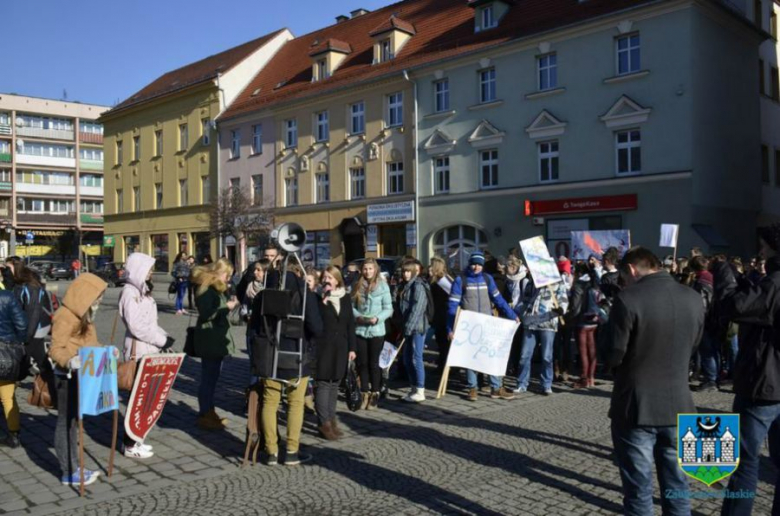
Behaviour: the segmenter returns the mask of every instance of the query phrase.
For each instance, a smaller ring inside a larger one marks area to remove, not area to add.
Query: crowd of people
[[[248,384],[261,387],[262,436],[269,466],[280,463],[277,408],[286,399],[287,429],[285,464],[294,466],[310,458],[298,449],[308,395],[312,394],[321,437],[334,441],[344,436],[337,418],[337,402],[344,377],[353,365],[361,392],[360,409],[380,409],[390,372],[379,363],[386,340],[402,347],[396,370],[409,383],[404,402],[419,403],[426,401],[426,345],[438,349],[436,371],[442,375],[459,309],[515,320],[518,326],[504,378],[465,371],[465,399],[476,403],[483,388],[492,399],[509,400],[530,389],[533,358],[538,348],[540,395],[552,396],[554,384],[590,390],[604,374],[615,378],[610,413],[615,454],[623,482],[626,512],[640,515],[652,510],[652,465],[654,456],[662,488],[683,489],[687,484],[677,465],[676,414],[695,411],[690,385],[703,393],[734,382],[734,410],[742,416],[741,464],[729,488],[756,490],[760,446],[768,436],[774,461],[780,448],[780,226],[771,226],[760,233],[761,254],[749,261],[723,255],[706,256],[694,247],[688,257],[659,259],[644,247],[632,248],[622,256],[616,248],[574,263],[562,256],[557,261],[561,282],[539,288],[517,249],[498,259],[485,250],[473,250],[463,271],[449,270],[445,259],[433,257],[427,267],[411,255],[400,260],[395,271],[382,271],[378,262],[370,258],[343,267],[302,268],[291,262],[283,266],[284,253],[272,244],[240,275],[226,258],[197,266],[183,252],[175,259],[169,291],[176,295],[176,314],[185,314],[184,301],[189,292],[197,312],[192,355],[201,359],[197,425],[208,430],[223,430],[229,421],[217,414],[214,399],[224,358],[235,352],[230,326],[236,312],[247,326],[245,345],[249,358]],[[0,394],[9,430],[3,444],[19,447],[19,410],[13,393],[18,380],[34,372],[47,387],[58,414],[54,443],[65,484],[74,483],[81,477],[75,459],[77,384],[69,373],[79,368],[78,348],[98,343],[93,322],[107,284],[90,273],[79,274],[60,304],[20,259],[10,259],[2,271],[5,290],[0,292],[0,344],[23,343],[28,356],[18,378],[0,379]],[[123,344],[125,360],[140,360],[144,355],[170,349],[175,340],[158,325],[157,305],[150,292],[154,258],[136,252],[129,257],[118,313],[127,328]],[[292,310],[301,316],[299,325],[286,322],[285,331],[276,331],[285,316],[270,305],[283,284]],[[142,460],[153,455],[152,446],[125,437],[122,450],[126,456]],[[752,499],[726,500],[723,514],[749,514]],[[687,500],[662,497],[664,513],[685,512]],[[274,349],[299,356],[297,360],[273,360]],[[98,472],[83,471],[87,484],[95,481]]]

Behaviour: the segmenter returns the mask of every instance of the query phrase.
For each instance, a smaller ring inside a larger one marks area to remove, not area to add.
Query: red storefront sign
[[[130,398],[125,419],[125,433],[134,440],[142,442],[158,420],[161,415],[171,389],[185,357],[184,353],[158,354],[144,356],[139,364],[135,382]]]
[[[539,215],[547,215],[577,213],[636,210],[638,206],[637,194],[628,194],[626,195],[580,198],[561,199],[537,201],[525,201],[524,212],[526,216]]]

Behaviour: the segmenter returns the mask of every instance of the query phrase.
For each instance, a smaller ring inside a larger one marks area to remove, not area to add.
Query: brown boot
[[[320,435],[327,440],[334,441],[338,439],[338,435],[334,432],[331,419],[323,423],[319,428]]]
[[[471,388],[470,390],[469,388],[467,399],[470,401],[476,402],[478,399],[478,393],[477,388]]]
[[[334,417],[331,421],[331,427],[333,431],[336,435],[339,438],[343,437],[344,433],[339,427],[337,418]]]
[[[371,399],[371,395],[369,392],[366,392],[362,393],[362,400],[360,408],[361,408],[368,411],[369,407]]]
[[[378,391],[370,394],[369,401],[367,408],[367,410],[374,410],[378,408],[379,395]]]
[[[228,426],[228,419],[220,417],[213,408],[207,415],[211,420],[218,424],[219,424],[224,427]]]

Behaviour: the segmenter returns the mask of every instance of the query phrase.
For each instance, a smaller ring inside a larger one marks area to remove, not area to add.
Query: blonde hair
[[[437,256],[431,258],[428,270],[429,275],[431,283],[435,283],[448,274],[447,266],[445,260]]]
[[[377,261],[372,258],[366,258],[361,267],[361,274],[359,279],[353,288],[352,293],[353,300],[358,308],[362,308],[363,299],[361,295],[364,291],[366,296],[371,292],[375,290],[381,278],[381,270]],[[375,274],[371,280],[366,280],[362,274],[362,270],[368,265],[374,266]]]
[[[345,288],[345,283],[341,272],[337,266],[330,265],[325,268],[323,272],[320,276],[320,281],[321,283],[325,281],[325,273],[330,274],[337,282],[337,288]]]
[[[198,285],[197,296],[201,296],[212,286],[218,293],[224,293],[227,289],[227,283],[222,280],[220,276],[226,272],[229,278],[233,272],[233,266],[227,259],[221,258],[214,263],[207,265],[199,266],[194,268],[192,274],[192,282]]]

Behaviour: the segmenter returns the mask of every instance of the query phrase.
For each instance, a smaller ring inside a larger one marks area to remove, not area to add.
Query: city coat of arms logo
[[[739,464],[739,414],[678,414],[678,462],[683,471],[689,476],[704,483],[709,486],[730,476],[737,468]]]

